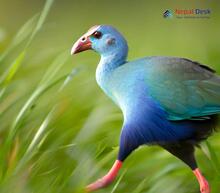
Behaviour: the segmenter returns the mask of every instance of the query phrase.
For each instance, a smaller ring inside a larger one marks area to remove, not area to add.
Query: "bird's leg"
[[[118,160],[116,160],[114,164],[110,170],[105,176],[91,184],[86,187],[86,192],[92,192],[94,191],[105,187],[112,183],[116,177],[118,173],[118,172],[122,166],[123,162]]]
[[[204,176],[203,176],[201,172],[197,167],[194,171],[193,169],[193,172],[195,175],[200,185],[200,189],[201,193],[210,193],[210,188],[208,183]]]
[[[138,135],[137,134],[131,132],[137,131],[134,129],[130,129],[135,127],[125,124],[123,127],[121,134],[120,141],[120,145],[119,149],[118,158],[110,170],[105,176],[91,184],[86,187],[86,191],[88,192],[92,192],[94,191],[105,187],[112,183],[116,177],[122,165],[125,160],[132,152],[134,150],[140,145],[137,141],[139,141],[134,137]]]

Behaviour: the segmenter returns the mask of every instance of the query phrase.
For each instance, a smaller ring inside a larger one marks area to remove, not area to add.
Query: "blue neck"
[[[99,63],[98,67],[99,69],[99,67],[106,69],[104,70],[109,72],[120,66],[126,62],[127,54],[128,53],[124,54],[123,54],[119,52],[120,53],[114,53],[105,55],[101,55],[101,59]]]
[[[127,54],[127,52],[124,52],[124,54],[121,52],[115,52],[111,54],[110,53],[106,55],[102,54],[101,57],[101,59],[96,70],[96,79],[99,86],[109,95],[108,86],[107,87],[108,80],[114,70],[118,67],[122,65],[126,62]]]

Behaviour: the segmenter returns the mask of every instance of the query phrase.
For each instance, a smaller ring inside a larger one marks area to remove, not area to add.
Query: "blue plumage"
[[[126,61],[128,52],[128,46],[126,40],[117,30],[110,26],[104,25],[92,27],[74,46],[71,53],[75,53],[89,49],[93,49],[101,55],[101,59],[96,70],[96,78],[97,82],[102,89],[120,108],[124,116],[124,121],[121,133],[120,144],[120,148],[118,156],[118,161],[123,162],[132,151],[141,145],[146,144],[158,144],[182,160],[193,169],[197,168],[193,153],[195,143],[208,137],[215,126],[216,121],[215,117],[220,111],[220,77],[215,74],[213,69],[187,59],[174,57],[149,57],[136,60],[130,62]],[[101,185],[97,182],[91,189],[96,189]]]
[[[102,47],[104,49],[96,48],[97,44],[106,45],[98,40],[94,41],[94,47],[101,55],[101,59],[96,72],[96,78],[99,85],[104,91],[122,110],[124,117],[124,124],[122,132],[119,159],[121,160],[125,159],[127,152],[129,148],[125,144],[129,143],[130,149],[134,149],[140,145],[145,144],[172,142],[180,140],[193,138],[193,136],[196,132],[197,128],[192,121],[184,124],[182,122],[178,124],[172,121],[191,119],[204,119],[208,116],[220,112],[220,78],[216,76],[212,72],[189,60],[172,57],[151,57],[139,59],[131,62],[126,62],[127,50],[127,45],[123,37],[115,30],[111,33],[111,27],[102,25],[99,29],[103,34],[110,33],[102,40],[106,42],[108,38],[112,38],[117,39],[114,46],[108,48],[108,50]],[[202,85],[209,84],[214,88],[209,91]]]

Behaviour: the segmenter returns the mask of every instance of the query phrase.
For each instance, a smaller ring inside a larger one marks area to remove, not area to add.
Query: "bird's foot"
[[[102,177],[104,178],[99,179],[93,183],[89,184],[86,188],[86,192],[92,192],[99,189],[103,188],[109,185],[114,180],[108,180],[107,176]]]
[[[204,178],[202,182],[200,184],[200,189],[201,193],[210,193],[210,188],[208,183],[206,179]]]
[[[205,178],[201,173],[199,169],[198,168],[193,171],[195,175],[196,176],[200,186],[200,189],[201,193],[208,193],[212,192],[210,190],[209,184],[207,180]]]
[[[116,161],[111,169],[108,173],[108,174],[93,183],[92,183],[86,187],[86,192],[92,192],[105,187],[112,183],[116,177],[118,172],[120,169],[122,165],[122,162],[118,160],[116,160]]]

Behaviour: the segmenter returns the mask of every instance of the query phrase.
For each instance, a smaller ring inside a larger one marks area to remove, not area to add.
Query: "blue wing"
[[[168,114],[168,119],[171,120],[196,119],[199,117],[205,118],[205,116],[216,114],[220,112],[220,77],[216,75],[213,70],[206,66],[200,64],[196,62],[191,61],[187,59],[170,57],[152,57],[148,58],[144,58],[145,62],[141,61],[142,65],[137,67],[142,68],[145,73],[145,77],[146,85],[148,89],[149,95],[161,105],[165,110]]]

